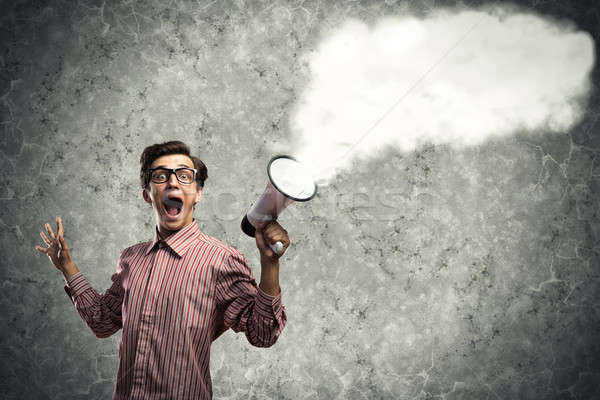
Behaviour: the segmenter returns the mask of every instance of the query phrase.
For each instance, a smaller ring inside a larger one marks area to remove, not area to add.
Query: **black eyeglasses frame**
[[[193,183],[196,179],[197,173],[197,169],[195,168],[185,167],[181,167],[173,169],[162,167],[158,167],[160,168],[152,168],[148,170],[148,181],[151,181],[158,184],[166,183],[170,178],[171,174],[175,174],[176,178],[180,183],[188,185]],[[194,172],[194,176],[192,180],[192,182],[182,182],[177,175],[177,171],[182,170],[184,169],[186,170],[190,170]],[[152,179],[153,172],[157,170],[163,170],[168,171],[169,174],[164,182],[157,182]]]

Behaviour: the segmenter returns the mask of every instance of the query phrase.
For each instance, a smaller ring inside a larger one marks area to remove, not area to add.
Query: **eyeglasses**
[[[174,173],[178,181],[183,184],[189,184],[193,183],[197,172],[196,168],[187,168],[184,167],[175,169],[160,168],[150,169],[151,179],[154,183],[163,183],[167,182],[170,178],[171,174]]]

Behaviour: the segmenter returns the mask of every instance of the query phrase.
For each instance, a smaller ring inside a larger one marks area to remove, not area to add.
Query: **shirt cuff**
[[[258,286],[258,290],[256,298],[257,310],[259,314],[265,318],[270,319],[275,318],[281,327],[282,323],[282,314],[285,308],[282,304],[281,299],[281,287],[279,293],[275,296],[270,295],[266,293]]]
[[[73,303],[76,298],[82,293],[90,287],[89,283],[83,274],[79,271],[74,274],[68,279],[66,281],[64,288],[65,291]]]

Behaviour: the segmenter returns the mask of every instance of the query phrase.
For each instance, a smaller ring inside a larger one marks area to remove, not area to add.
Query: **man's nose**
[[[178,187],[179,182],[175,174],[173,173],[171,173],[167,182],[168,182],[168,187]]]

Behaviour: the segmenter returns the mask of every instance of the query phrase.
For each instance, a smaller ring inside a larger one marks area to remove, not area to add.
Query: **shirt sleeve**
[[[86,323],[97,337],[101,338],[105,338],[110,336],[122,328],[122,307],[124,292],[122,283],[124,271],[121,263],[123,252],[122,252],[116,272],[111,276],[112,284],[103,294],[99,294],[96,290],[92,288],[85,276],[80,271],[70,277],[66,282],[64,289],[71,300],[80,316]]]
[[[259,288],[243,253],[237,252],[225,256],[218,272],[216,296],[217,302],[217,309],[222,310],[222,322],[225,329],[230,328],[237,332],[243,331],[251,344],[257,347],[270,347],[276,342],[284,327],[287,319],[284,307],[281,302],[281,291],[275,296],[268,295]]]

